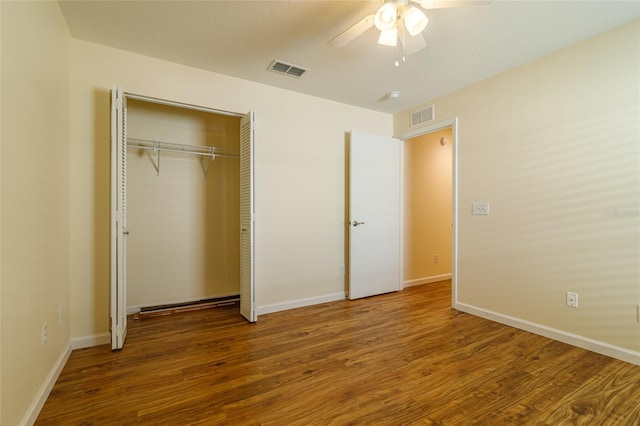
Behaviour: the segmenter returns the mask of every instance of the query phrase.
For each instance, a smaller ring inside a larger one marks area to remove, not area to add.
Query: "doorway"
[[[238,233],[240,217],[239,182],[239,156],[240,118],[134,100],[128,101],[127,136],[128,140],[127,165],[127,227],[129,232],[127,247],[127,314],[133,314],[217,299],[239,296],[240,251]],[[195,155],[202,149],[211,146],[226,154],[214,157]],[[174,150],[160,150],[166,144]],[[185,151],[188,145],[195,151]]]
[[[400,139],[404,141],[404,159],[403,244],[403,286],[407,287],[452,279],[452,302],[456,300],[457,242],[457,117],[401,135]]]

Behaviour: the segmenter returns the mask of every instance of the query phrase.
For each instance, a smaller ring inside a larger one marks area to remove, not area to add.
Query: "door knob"
[[[364,222],[359,222],[354,220],[352,223],[353,226],[356,227],[360,225],[365,224]]]

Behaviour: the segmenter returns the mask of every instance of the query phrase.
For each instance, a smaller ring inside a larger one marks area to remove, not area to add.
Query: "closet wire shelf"
[[[160,151],[187,154],[201,156],[205,157],[202,166],[206,178],[207,174],[209,161],[218,157],[235,158],[239,158],[239,152],[232,150],[218,148],[210,146],[192,145],[174,143],[168,142],[134,138],[127,138],[127,146],[131,148],[135,148],[148,150],[152,150],[157,159],[157,164],[154,163],[158,177],[160,174]]]

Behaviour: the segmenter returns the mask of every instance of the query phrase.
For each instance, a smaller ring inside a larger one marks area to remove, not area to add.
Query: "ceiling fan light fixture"
[[[393,29],[385,30],[381,31],[378,41],[379,45],[392,46],[396,46],[398,38],[398,28],[391,28]]]
[[[389,30],[395,27],[397,16],[397,8],[395,4],[391,3],[384,3],[379,9],[376,14],[374,20],[375,25],[378,30],[382,31]]]
[[[411,6],[405,11],[403,15],[403,19],[405,27],[411,36],[415,36],[421,33],[426,27],[428,23],[428,18],[422,11],[415,7]]]

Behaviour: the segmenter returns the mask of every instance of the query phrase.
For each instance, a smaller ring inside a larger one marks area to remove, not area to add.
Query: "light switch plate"
[[[472,214],[475,215],[489,215],[489,203],[472,203]]]

